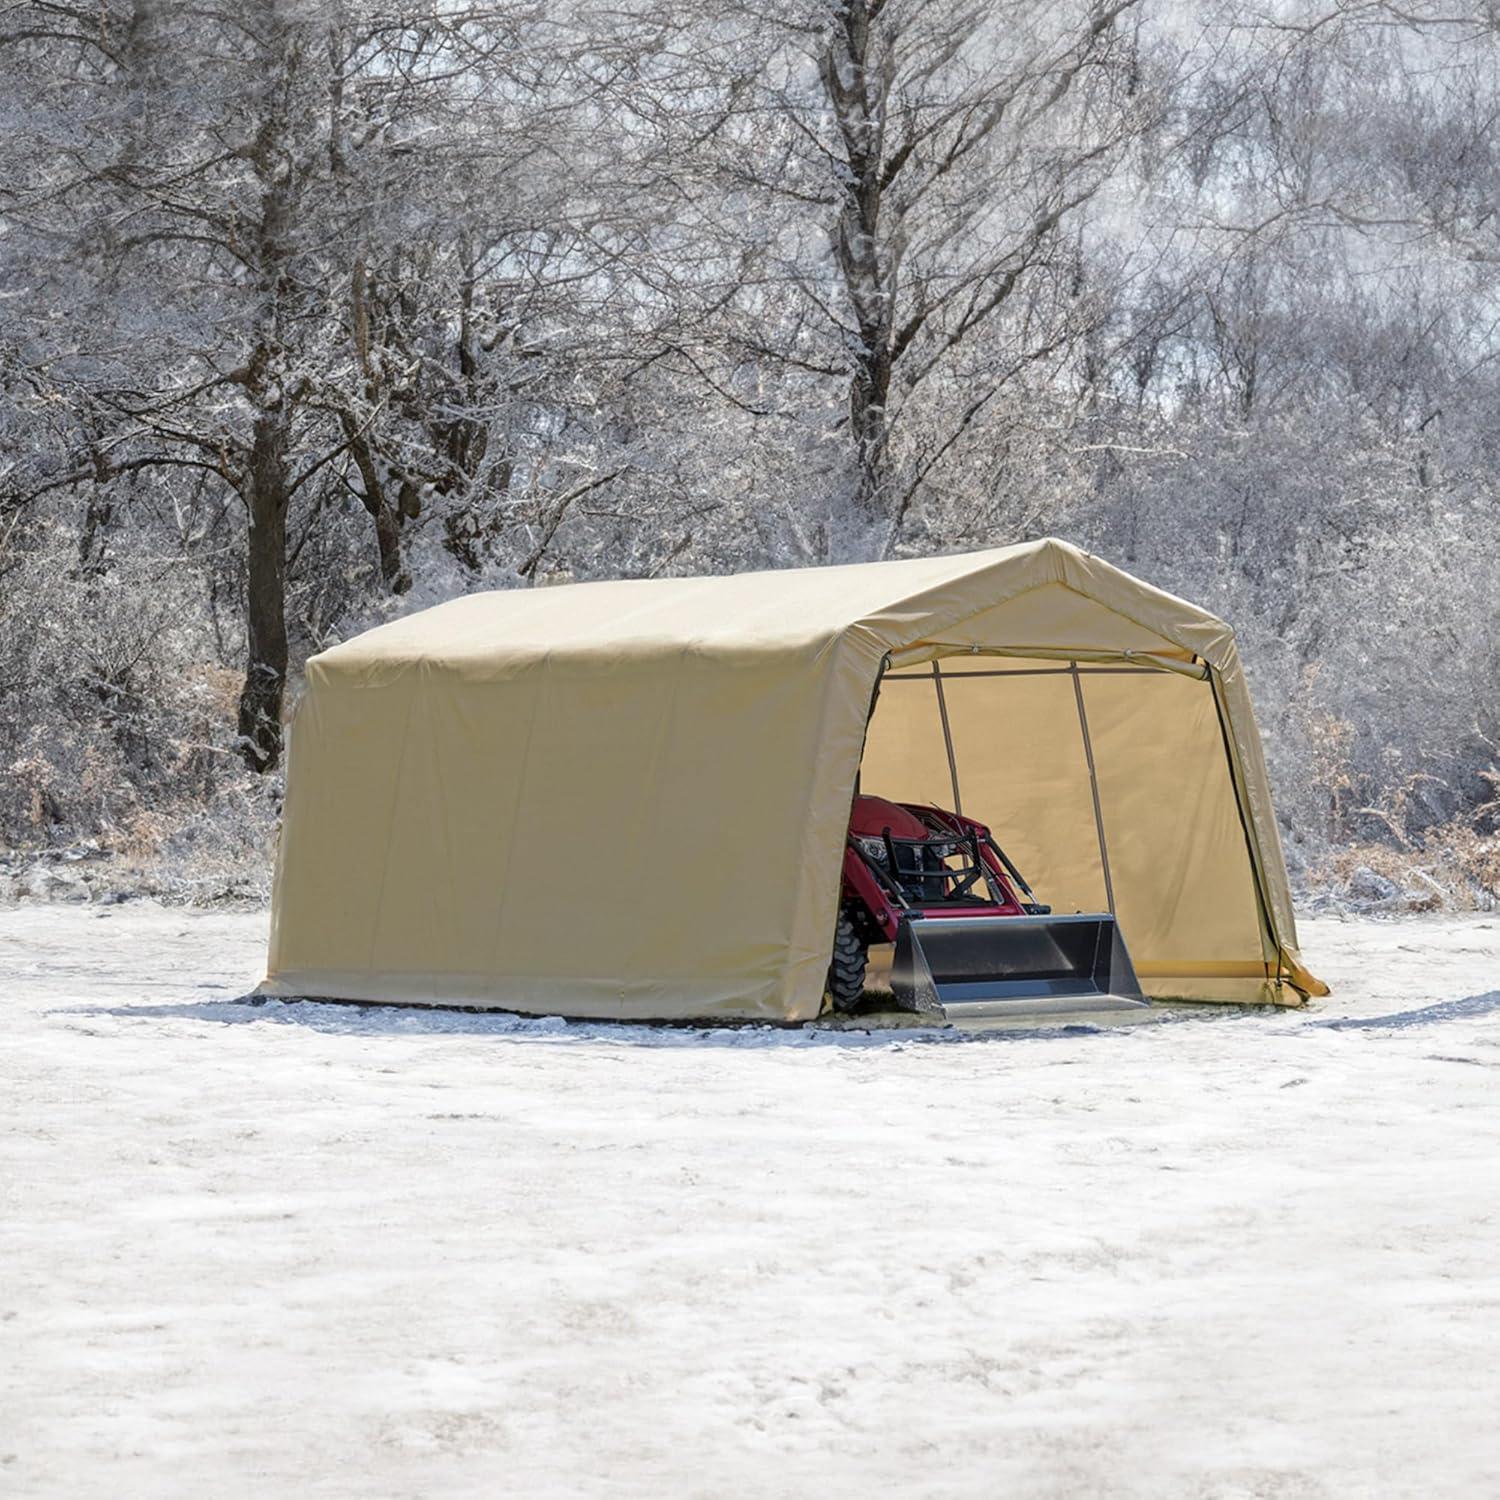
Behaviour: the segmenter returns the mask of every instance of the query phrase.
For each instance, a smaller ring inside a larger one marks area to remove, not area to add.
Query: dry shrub
[[[1396,837],[1390,844],[1362,841],[1336,846],[1308,872],[1307,886],[1332,898],[1347,897],[1351,903],[1401,911],[1489,911],[1500,907],[1500,833],[1480,826],[1482,819],[1467,814],[1428,827],[1416,836],[1406,834],[1399,810],[1382,818]],[[1370,874],[1393,885],[1395,892],[1383,901],[1362,888]]]

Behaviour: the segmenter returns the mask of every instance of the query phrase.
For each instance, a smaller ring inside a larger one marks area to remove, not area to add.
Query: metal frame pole
[[[936,659],[931,665],[950,773],[954,804],[954,812],[962,816],[961,796],[954,749],[941,672]]]

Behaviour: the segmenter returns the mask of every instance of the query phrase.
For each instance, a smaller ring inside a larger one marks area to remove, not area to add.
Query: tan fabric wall
[[[668,676],[631,662],[540,663],[499,683],[413,669],[370,689],[319,681],[303,705],[294,731],[270,964],[299,993],[499,1006],[591,1016],[744,1014],[780,1018],[792,971],[827,968],[826,944],[806,918],[808,768],[829,756],[822,733],[834,653],[812,654],[794,664],[779,654],[743,663],[686,655]],[[858,737],[846,737],[847,778],[858,755]]]

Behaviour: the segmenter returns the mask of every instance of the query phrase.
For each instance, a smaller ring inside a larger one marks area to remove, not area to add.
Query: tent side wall
[[[1327,986],[1307,970],[1300,957],[1293,905],[1261,738],[1237,648],[1232,639],[1212,674],[1228,756],[1246,826],[1261,897],[1270,925],[1278,941],[1279,961],[1293,984],[1303,995],[1320,996],[1330,993]]]
[[[500,664],[412,662],[374,670],[314,662],[293,730],[267,989],[268,993],[479,1006],[604,1018],[736,1016],[803,1020],[818,1013],[837,896],[837,862],[879,651],[841,636],[793,650],[710,651],[685,645],[669,658],[601,653]]]

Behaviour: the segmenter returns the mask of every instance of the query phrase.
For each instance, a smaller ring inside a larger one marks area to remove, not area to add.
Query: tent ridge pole
[[[1115,914],[1116,907],[1095,762],[1078,665],[1075,660],[1070,665],[1081,732],[1090,782],[1094,815],[1107,908],[1111,914]]]
[[[938,662],[935,658],[932,663],[932,671],[947,757],[954,802],[954,810],[959,816],[963,815],[958,774],[949,718],[941,673]]]

